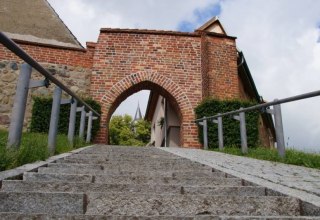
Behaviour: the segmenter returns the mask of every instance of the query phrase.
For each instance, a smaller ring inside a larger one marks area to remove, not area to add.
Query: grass
[[[47,134],[37,133],[23,133],[20,148],[16,150],[17,149],[6,149],[7,138],[8,136],[8,132],[0,129],[0,171],[14,168],[25,164],[47,159],[50,155],[47,148]],[[73,146],[69,143],[66,135],[57,135],[57,144],[56,148],[55,155],[67,152],[83,146],[87,145],[84,141],[77,137]]]
[[[227,147],[223,149],[225,150],[213,149],[209,149],[211,150],[239,156],[244,156],[257,159],[278,162],[306,167],[320,169],[320,154],[316,153],[306,153],[304,152],[291,149],[287,149],[285,158],[280,158],[276,149],[270,149],[262,147],[253,148],[249,148],[248,153],[249,154],[244,154],[242,153],[240,148],[232,147]]]

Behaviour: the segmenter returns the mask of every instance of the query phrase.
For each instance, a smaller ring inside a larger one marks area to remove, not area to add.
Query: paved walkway
[[[281,192],[288,195],[300,198],[301,200],[312,203],[320,207],[320,170],[285,164],[254,159],[220,153],[195,149],[177,148],[159,148],[165,151],[208,165],[214,168],[249,181]]]

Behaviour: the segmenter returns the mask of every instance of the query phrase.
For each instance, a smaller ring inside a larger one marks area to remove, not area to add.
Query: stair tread
[[[154,220],[152,219],[159,220],[247,220],[289,220],[319,220],[319,217],[305,216],[222,216],[212,215],[190,216],[171,216],[167,215],[159,216],[130,216],[108,215],[58,215],[36,214],[24,214],[12,212],[0,212],[0,218],[7,220],[22,220],[26,219],[49,220],[47,219],[56,220],[60,219],[69,220],[94,220],[92,219],[101,220],[138,220],[136,219],[143,220]]]
[[[62,214],[83,214],[85,210],[84,209],[84,201],[85,195],[82,193],[58,193],[36,192],[6,192],[0,191],[0,212],[12,212],[35,213]]]
[[[0,199],[0,219],[110,219],[132,220],[137,219],[161,219],[166,220],[173,219],[195,219],[199,220],[216,219],[232,220],[255,219],[320,219],[319,216],[315,217],[299,216],[301,213],[318,215],[320,208],[309,206],[297,199],[235,177],[209,167],[155,148],[127,147],[97,145],[51,163],[32,172],[25,172],[22,180],[3,180],[1,184]]]
[[[23,177],[24,181],[51,181],[74,182],[84,182],[91,183],[89,182],[102,183],[117,183],[122,184],[126,183],[145,184],[180,184],[205,186],[208,185],[227,185],[238,186],[242,185],[242,180],[238,178],[212,177],[200,177],[196,178],[190,177],[183,177],[177,178],[173,177],[145,176],[140,175],[140,176],[113,175],[100,175],[78,174],[62,174],[44,173],[26,172]]]
[[[177,177],[182,176],[205,177],[230,177],[232,176],[221,172],[214,172],[206,170],[200,171],[196,171],[192,170],[188,171],[184,171],[180,172],[179,170],[175,171],[160,171],[156,172],[150,171],[129,171],[123,170],[125,171],[117,170],[101,169],[101,167],[97,168],[82,168],[80,169],[76,167],[42,167],[38,169],[38,173],[59,173],[64,174],[62,173],[69,174],[90,174],[94,173],[96,175],[126,175],[135,176],[139,174],[141,175],[156,176],[173,176]]]
[[[167,195],[131,194],[130,195],[118,194],[88,193],[88,204],[86,214],[96,214],[131,215],[146,215],[150,216],[165,215],[178,215],[183,216],[204,214],[219,215],[290,215],[295,216],[300,214],[299,200],[294,198],[286,197],[268,196],[252,197],[242,196],[244,197],[234,196],[218,196],[196,195]]]
[[[81,183],[59,182],[29,182],[14,180],[6,180],[2,182],[2,191],[34,191],[32,192],[46,190],[46,192],[118,192],[125,193],[123,192],[134,193],[136,192],[143,193],[147,192],[153,194],[197,194],[224,195],[255,196],[262,196],[266,194],[266,189],[263,187],[241,186],[236,187],[232,186],[217,186],[213,187],[205,186],[201,187],[197,186],[173,185],[164,185],[156,184],[152,185],[142,184],[119,184],[91,183]]]

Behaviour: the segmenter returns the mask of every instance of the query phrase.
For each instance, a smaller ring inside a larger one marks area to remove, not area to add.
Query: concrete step
[[[295,216],[300,215],[300,208],[298,199],[287,197],[262,196],[258,197],[234,196],[211,196],[189,195],[161,195],[135,194],[121,194],[117,193],[113,194],[93,193],[88,193],[88,204],[86,214],[113,215],[124,215],[147,216],[167,215],[182,216],[207,215],[240,215],[249,216],[253,215],[266,216]]]
[[[23,179],[24,181],[41,182],[52,182],[56,181],[63,182],[71,182],[94,183],[122,184],[167,184],[176,185],[180,184],[194,186],[216,186],[220,185],[227,186],[242,186],[243,184],[242,180],[238,178],[230,178],[198,177],[200,178],[186,177],[176,178],[176,177],[146,176],[134,176],[112,175],[97,175],[77,174],[79,175],[71,174],[51,174],[53,173],[46,174],[30,172],[25,172]]]
[[[2,182],[2,191],[11,192],[9,191],[22,192],[28,191],[37,192],[106,192],[139,193],[162,194],[183,194],[187,195],[189,194],[222,195],[255,196],[264,196],[269,192],[263,187],[252,187],[248,186],[229,187],[225,186],[207,187],[201,187],[178,185],[170,185],[126,184],[116,184],[94,183],[81,183],[59,182],[30,182],[14,180],[6,180]]]
[[[280,193],[261,187],[254,186],[248,182],[221,172],[217,172],[213,168],[181,158],[155,148],[136,147],[102,146],[87,149],[44,167],[38,168],[37,172],[25,172],[22,181],[16,180],[2,180],[0,195],[0,219],[123,219],[196,219],[200,220],[215,219],[304,219],[320,219],[319,217],[300,217],[300,213],[319,215],[320,210],[291,197],[284,196]]]
[[[9,213],[0,213],[0,219],[5,220],[50,220],[93,220],[319,220],[319,217],[297,216],[268,216],[264,217],[258,216],[211,216],[207,215],[193,216],[195,217],[189,216],[150,216],[119,216],[113,215],[115,216],[105,215],[58,215],[36,214],[31,214]]]
[[[192,171],[186,171],[182,172],[176,171],[137,171],[120,171],[106,170],[87,168],[79,169],[76,167],[42,167],[38,169],[38,173],[53,173],[60,174],[58,173],[65,174],[84,174],[107,175],[123,175],[134,176],[138,175],[151,176],[175,177],[177,178],[182,177],[189,177],[191,176],[195,178],[202,177],[233,177],[233,176],[220,172],[212,172],[207,170],[201,171],[203,170],[196,171],[190,170]]]
[[[126,163],[118,165],[111,165],[100,163],[102,164],[96,164],[90,163],[92,164],[78,163],[68,163],[69,161],[68,160],[64,160],[57,163],[52,163],[48,164],[48,167],[77,167],[81,169],[82,168],[98,168],[106,170],[119,171],[134,171],[139,172],[140,170],[145,171],[177,171],[181,172],[188,171],[210,171],[214,170],[211,168],[212,167],[195,165],[195,166],[191,165],[187,165],[179,166],[181,165],[165,166],[155,165],[141,166],[128,163]]]
[[[77,182],[90,183],[94,182],[94,176],[90,175],[82,174],[75,175],[59,174],[41,174],[33,172],[25,172],[23,176],[23,181],[36,182],[40,182],[38,181],[45,182],[51,182],[55,181],[64,182]]]
[[[130,184],[162,184],[179,185],[184,184],[182,185],[195,186],[216,186],[220,185],[227,186],[242,186],[242,181],[238,178],[221,178],[199,177],[201,178],[185,177],[178,178],[172,177],[166,177],[134,176],[116,176],[97,175],[95,178],[95,183],[107,183]]]
[[[160,162],[148,163],[114,163],[105,161],[93,160],[87,159],[87,160],[65,159],[61,160],[57,160],[56,163],[73,164],[97,164],[102,166],[106,169],[123,169],[128,170],[133,169],[138,170],[136,169],[167,170],[175,170],[184,169],[182,170],[189,169],[198,170],[205,169],[210,170],[210,167],[204,165],[199,163],[184,162],[178,163],[164,163]]]
[[[167,152],[166,152],[154,147],[145,147],[127,146],[117,146],[107,145],[109,146],[103,145],[96,145],[95,147],[86,149],[81,153],[88,153],[92,152],[96,153],[107,152],[131,152],[143,154],[146,153],[155,153],[167,155],[173,155]]]
[[[15,212],[32,214],[33,213],[62,214],[60,215],[71,214],[82,214],[85,212],[84,207],[85,195],[77,193],[49,193],[27,192],[0,192],[0,212]]]
[[[125,147],[117,149],[116,148],[112,149],[108,147],[105,149],[101,149],[97,148],[93,149],[88,149],[80,152],[77,154],[105,154],[122,157],[127,158],[125,157],[139,156],[143,156],[148,157],[156,155],[162,157],[174,158],[178,158],[178,156],[169,153],[155,148],[153,149],[141,147],[137,149],[131,148],[127,148]]]
[[[154,154],[148,156],[139,154],[129,155],[131,154],[123,155],[122,155],[106,153],[95,154],[91,153],[91,154],[78,153],[73,155],[72,155],[68,158],[82,159],[82,158],[101,159],[107,159],[119,161],[124,161],[141,159],[144,160],[160,160],[164,161],[175,160],[188,160],[188,159],[183,158],[175,156],[171,155],[173,156],[166,155],[166,156]]]
[[[211,216],[207,215],[193,216],[195,217],[189,216],[151,216],[153,217],[147,216],[119,216],[113,215],[115,216],[105,215],[58,215],[36,214],[31,214],[9,213],[0,213],[0,219],[5,220],[50,220],[93,220],[319,220],[319,217],[313,217],[303,216],[299,217],[295,216],[268,216],[264,217],[258,216]]]
[[[79,158],[65,157],[67,158],[57,160],[56,163],[70,163],[91,164],[98,164],[111,165],[109,166],[116,165],[121,165],[128,164],[138,166],[147,166],[151,165],[156,166],[188,166],[198,168],[205,167],[206,165],[201,164],[197,162],[195,162],[188,160],[129,160],[121,161],[117,160],[113,161],[112,158],[104,158],[104,157],[92,159],[93,158],[83,157]]]
[[[102,165],[96,164],[75,164],[59,163],[50,163],[49,162],[48,167],[59,168],[67,168],[84,169],[91,169],[104,170],[104,167]]]

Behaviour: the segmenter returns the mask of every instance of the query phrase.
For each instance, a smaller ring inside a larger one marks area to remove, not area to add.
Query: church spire
[[[139,101],[138,104],[134,119],[134,121],[136,121],[142,119],[142,116],[139,104]]]

